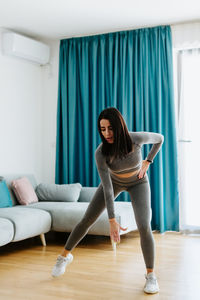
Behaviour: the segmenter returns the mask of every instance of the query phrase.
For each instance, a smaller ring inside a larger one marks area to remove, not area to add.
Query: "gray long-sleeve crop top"
[[[132,142],[133,147],[133,151],[129,152],[123,159],[117,158],[110,161],[102,154],[102,143],[98,146],[95,152],[95,156],[98,172],[100,177],[104,192],[105,201],[109,219],[115,218],[114,205],[114,195],[112,181],[110,172],[114,172],[120,174],[132,172],[141,168],[142,164],[142,159],[141,148],[143,144],[153,144],[148,154],[146,159],[153,161],[154,158],[158,152],[164,140],[164,136],[161,134],[150,132],[129,132]]]

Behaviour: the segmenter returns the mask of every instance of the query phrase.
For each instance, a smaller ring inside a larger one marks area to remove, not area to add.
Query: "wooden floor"
[[[95,236],[86,236],[73,252],[74,256],[74,261],[69,267],[64,275],[58,278],[51,278],[51,270],[55,262],[56,258],[63,246],[67,235],[59,234],[47,235],[47,247],[42,247],[39,238],[30,239],[22,242],[12,243],[0,248],[0,300],[33,300],[55,300],[60,299],[79,300],[135,300],[151,299],[172,300],[200,300],[200,237],[196,236],[185,236],[181,234],[168,232],[162,235],[158,233],[154,233],[154,237],[156,242],[156,272],[160,287],[160,293],[153,295],[147,295],[143,293],[144,279],[145,268],[139,242],[139,236],[137,232],[133,232],[121,237],[121,243],[117,247],[116,256],[111,247],[110,241],[108,237]]]

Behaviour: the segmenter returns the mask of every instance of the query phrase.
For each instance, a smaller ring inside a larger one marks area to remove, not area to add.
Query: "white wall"
[[[43,177],[43,147],[42,134],[43,130],[42,117],[43,113],[42,94],[42,70],[40,66],[18,59],[5,56],[0,52],[0,174],[21,173],[34,173],[39,182]],[[0,51],[2,48],[2,37],[3,29],[0,29]]]
[[[51,60],[50,65],[44,66],[40,66],[24,60],[3,55],[2,50],[2,34],[4,30],[0,28],[0,175],[14,173],[34,173],[38,182],[54,182],[55,174],[55,153],[56,131],[57,95],[58,69],[59,41],[44,41],[51,46]]]
[[[55,181],[55,166],[56,144],[56,130],[57,106],[58,84],[58,74],[59,52],[59,41],[50,41],[46,40],[45,43],[49,45],[51,50],[51,54],[50,65],[44,66],[43,69],[43,84],[44,82],[43,91],[43,103],[44,107],[43,116],[43,143],[43,182],[54,183]]]

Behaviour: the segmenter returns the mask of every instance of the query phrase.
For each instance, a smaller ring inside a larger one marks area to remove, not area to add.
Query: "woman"
[[[129,132],[121,113],[115,108],[110,107],[102,111],[98,119],[98,129],[102,142],[97,148],[95,152],[96,163],[101,180],[100,184],[84,215],[83,219],[77,225],[71,233],[62,252],[58,257],[52,272],[52,275],[56,277],[64,274],[66,266],[72,262],[73,258],[71,252],[74,248],[87,233],[90,227],[97,219],[106,207],[108,215],[110,227],[110,237],[115,242],[120,242],[120,230],[127,230],[119,225],[115,219],[114,200],[120,192],[127,191],[130,195],[137,225],[140,234],[141,246],[147,271],[144,292],[149,293],[155,293],[159,291],[157,280],[154,271],[154,241],[151,229],[150,220],[151,216],[150,199],[150,188],[147,174],[146,173],[155,156],[159,150],[163,142],[163,137],[161,134],[145,132]],[[141,148],[143,144],[153,144],[149,153],[146,159],[142,161]]]

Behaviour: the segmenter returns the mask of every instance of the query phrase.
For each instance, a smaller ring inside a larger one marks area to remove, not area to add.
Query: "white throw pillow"
[[[74,202],[78,201],[78,200],[80,193],[82,187],[80,183],[66,184],[56,184],[40,183],[36,188],[36,193],[39,199],[43,201],[57,201],[70,202]]]

